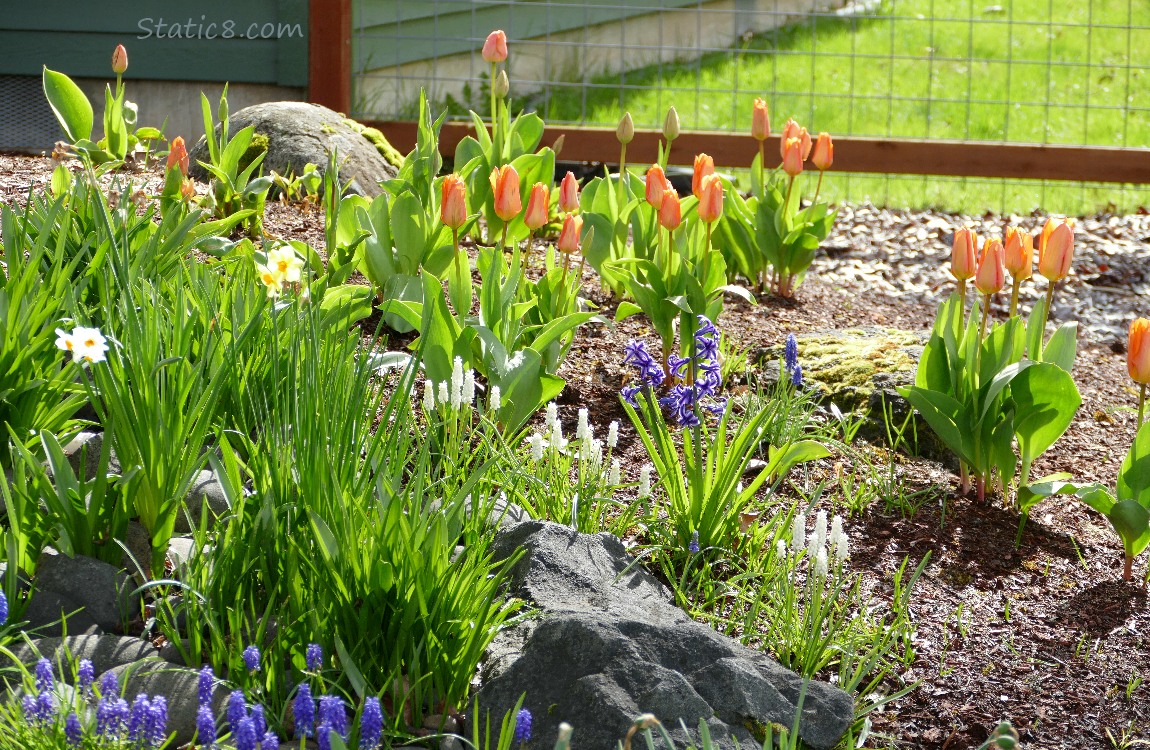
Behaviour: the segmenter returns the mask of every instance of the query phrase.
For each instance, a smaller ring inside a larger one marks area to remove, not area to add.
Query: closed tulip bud
[[[622,145],[627,145],[633,140],[634,134],[634,125],[630,112],[625,112],[620,120],[616,130],[617,138]]]
[[[646,200],[653,208],[658,209],[662,204],[668,182],[662,167],[657,164],[651,166],[646,175],[645,186],[645,196]]]
[[[714,173],[714,165],[713,158],[705,153],[701,153],[696,156],[694,162],[694,168],[692,182],[692,192],[696,198],[700,198],[703,179],[707,176]]]
[[[783,168],[786,173],[793,178],[802,173],[804,167],[802,153],[802,143],[800,138],[796,137],[786,138],[783,153]]]
[[[579,209],[579,185],[573,173],[568,171],[562,181],[560,186],[559,207],[562,212],[573,213]]]
[[[504,165],[493,170],[490,179],[494,194],[494,207],[496,215],[504,222],[509,222],[522,212],[522,203],[520,193],[519,176],[512,165]]]
[[[128,67],[128,58],[126,49],[122,44],[118,44],[114,50],[111,63],[112,69],[115,74],[120,75],[124,73]]]
[[[800,134],[801,128],[793,118],[789,118],[785,124],[780,139],[780,158],[785,160],[786,156],[786,145],[788,140],[792,138],[799,138]]]
[[[505,70],[500,70],[493,85],[493,89],[496,96],[500,98],[506,97],[509,91],[509,80]]]
[[[677,229],[681,223],[681,204],[676,190],[672,186],[665,189],[663,198],[658,213],[659,222],[662,227],[670,231]]]
[[[567,214],[564,219],[558,242],[558,249],[565,254],[571,254],[579,252],[580,248],[580,236],[583,220],[580,216],[573,214]]]
[[[760,98],[756,98],[753,105],[751,133],[754,139],[762,141],[768,138],[770,134],[769,113],[768,106],[764,99]]]
[[[551,149],[557,159],[562,152],[565,142],[565,134],[560,134],[552,144]]]
[[[497,63],[504,62],[508,57],[507,38],[504,30],[495,30],[490,33],[485,41],[482,51],[483,59],[489,63]]]
[[[977,236],[971,229],[964,227],[957,230],[954,236],[950,269],[951,274],[959,281],[963,282],[975,276],[977,260]]]
[[[1019,281],[1031,278],[1033,271],[1033,239],[1031,235],[1014,227],[1007,227],[1004,245],[1005,257],[1005,266],[1014,280]]]
[[[992,295],[1001,290],[1005,282],[1004,249],[1002,243],[996,239],[986,241],[978,267],[975,279],[975,288],[984,295]]]
[[[1145,385],[1150,384],[1150,320],[1143,318],[1137,318],[1131,324],[1129,329],[1128,352],[1128,369],[1130,376],[1135,382]]]
[[[833,144],[830,134],[821,131],[814,146],[811,163],[820,171],[824,171],[830,168],[833,162]]]
[[[666,115],[663,126],[663,135],[668,142],[672,141],[679,136],[680,130],[680,126],[679,117],[674,106],[670,106]]]
[[[196,196],[194,184],[191,179],[184,179],[181,184],[180,190],[181,198],[187,202]]]
[[[1056,282],[1066,277],[1070,270],[1073,254],[1073,229],[1067,223],[1058,223],[1047,236],[1045,228],[1043,233],[1047,238],[1044,246],[1040,253],[1038,268],[1039,273],[1051,282]]]
[[[441,185],[441,219],[445,225],[453,229],[458,229],[466,223],[467,219],[466,194],[466,185],[462,178],[455,174],[450,174],[445,177]]]
[[[541,182],[537,182],[532,187],[524,220],[527,227],[533,231],[547,224],[549,217],[549,188]]]
[[[809,158],[812,148],[812,140],[809,133],[805,127],[799,127],[799,138],[801,145],[801,153],[803,161],[805,161]]]
[[[721,217],[723,210],[724,193],[721,180],[718,175],[711,174],[704,177],[702,182],[701,195],[699,199],[698,210],[699,218],[706,223],[714,222]]]
[[[166,165],[166,169],[170,169],[174,167],[178,167],[181,173],[186,176],[189,168],[189,158],[184,139],[180,136],[176,136],[171,143]]]

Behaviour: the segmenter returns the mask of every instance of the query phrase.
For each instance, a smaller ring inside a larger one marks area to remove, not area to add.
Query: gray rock
[[[99,627],[106,631],[119,631],[123,622],[140,612],[141,602],[139,594],[132,594],[135,587],[127,574],[104,562],[80,555],[69,557],[48,548],[41,556],[37,566],[35,581],[38,592],[51,592],[63,596],[85,611]]]
[[[181,651],[181,646],[186,651],[190,646],[189,642],[185,640],[179,645],[172,641],[167,641],[160,648],[158,654],[161,659],[169,663],[179,666],[186,666],[186,662]]]
[[[177,513],[174,529],[177,533],[186,534],[191,532],[193,524],[198,525],[205,506],[208,511],[208,528],[212,528],[217,518],[230,510],[230,506],[221,484],[211,470],[202,470],[193,482],[185,503],[186,513],[182,511]]]
[[[168,557],[172,564],[174,570],[179,570],[185,567],[194,553],[195,549],[195,542],[193,538],[184,536],[172,537],[169,543],[168,553]]]
[[[372,198],[382,193],[379,182],[396,177],[397,170],[381,151],[393,151],[379,132],[349,120],[341,114],[319,105],[302,102],[269,102],[245,108],[230,116],[229,131],[233,134],[248,126],[254,126],[256,133],[267,138],[267,155],[260,167],[265,175],[274,170],[282,175],[302,173],[307,163],[316,164],[321,173],[326,170],[329,152],[338,152],[340,180],[351,183],[348,191]],[[190,154],[192,162],[191,175],[197,179],[208,181],[210,175],[196,162],[209,160],[205,141],[201,139]]]
[[[116,674],[122,687],[123,694],[130,697],[142,693],[152,696],[161,695],[166,698],[168,711],[168,733],[175,732],[175,740],[170,746],[179,747],[191,742],[195,733],[195,720],[199,705],[198,698],[199,671],[191,668],[175,666],[157,658],[114,668],[110,671]],[[227,692],[222,685],[217,683],[212,696],[213,710],[219,715],[225,703]]]
[[[606,750],[622,739],[635,716],[645,712],[655,713],[669,730],[683,722],[693,730],[705,718],[717,748],[759,747],[748,728],[773,723],[792,726],[804,680],[761,653],[750,649],[692,620],[675,606],[668,589],[634,563],[619,540],[610,534],[586,535],[553,523],[532,521],[498,533],[493,548],[496,559],[505,559],[521,546],[526,550],[509,574],[513,594],[532,601],[545,617],[520,624],[498,635],[485,666],[478,704],[497,718],[513,706],[523,692],[535,716],[537,737],[554,737],[561,720],[574,725],[580,747]],[[817,750],[833,748],[855,717],[852,697],[824,682],[810,681],[806,689],[799,730],[803,742]],[[681,743],[687,740],[680,728],[669,734]]]
[[[104,631],[89,614],[79,605],[68,597],[50,591],[36,590],[32,595],[24,612],[25,629],[45,637],[61,637],[65,631],[70,635],[85,634],[100,634]]]
[[[100,467],[101,450],[103,446],[104,436],[103,432],[96,432],[84,431],[77,434],[63,449],[71,467],[76,476],[82,480],[89,480],[95,478]],[[120,474],[120,466],[113,450],[109,458],[108,473],[113,474]]]
[[[34,664],[41,656],[54,662],[69,665],[68,655],[73,663],[85,658],[91,660],[97,675],[111,669],[136,662],[157,655],[157,650],[148,642],[138,638],[111,635],[91,634],[75,636],[41,638],[32,641],[32,645],[21,642],[10,649],[18,661],[27,665]],[[57,676],[70,684],[73,677],[69,666],[62,671],[57,669]]]
[[[124,540],[124,546],[128,549],[121,557],[121,567],[133,575],[138,574],[146,579],[150,570],[152,549],[150,536],[145,528],[133,520],[127,527]]]

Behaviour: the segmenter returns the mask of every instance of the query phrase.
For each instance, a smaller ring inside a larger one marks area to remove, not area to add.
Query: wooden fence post
[[[308,78],[308,97],[309,101],[349,115],[351,108],[351,0],[309,0]]]

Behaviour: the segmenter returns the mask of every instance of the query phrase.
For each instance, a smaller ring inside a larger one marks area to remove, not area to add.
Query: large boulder
[[[229,116],[229,132],[233,134],[246,127],[254,126],[256,134],[245,158],[249,163],[262,149],[267,151],[261,166],[264,175],[274,171],[282,175],[301,175],[307,163],[315,164],[321,173],[326,169],[330,152],[338,152],[340,178],[345,184],[350,180],[349,192],[370,197],[378,196],[381,191],[380,182],[396,177],[399,156],[378,130],[369,128],[323,106],[302,102],[285,101],[259,104],[245,108]],[[190,174],[198,180],[209,181],[211,177],[196,161],[210,161],[206,141],[201,138],[190,154],[193,164]]]
[[[135,585],[126,573],[105,562],[81,555],[70,557],[48,547],[42,554],[37,565],[35,580],[37,594],[43,593],[56,594],[76,606],[71,609],[81,608],[102,630],[111,632],[120,631],[123,623],[141,612],[141,596],[135,592]]]
[[[544,616],[501,633],[491,647],[477,704],[499,718],[526,692],[525,706],[534,712],[536,736],[548,742],[563,720],[574,726],[578,745],[589,750],[608,750],[623,738],[636,715],[653,712],[669,730],[681,722],[694,729],[702,718],[707,721],[716,748],[757,748],[763,726],[774,723],[790,727],[796,716],[804,679],[769,658],[692,620],[674,604],[668,589],[634,563],[619,539],[609,534],[587,535],[551,522],[530,521],[499,532],[493,548],[496,559],[506,559],[521,547],[525,551],[510,573],[512,593],[534,604]],[[819,750],[834,747],[854,719],[853,699],[841,690],[823,682],[809,682],[803,699],[799,732],[806,745]],[[678,742],[686,741],[680,729],[670,732]]]
[[[47,658],[54,663],[77,663],[83,659],[91,660],[96,674],[159,655],[157,649],[149,642],[139,638],[111,635],[89,634],[76,636],[39,638],[27,643],[23,642],[17,643],[11,647],[12,656],[27,666],[31,666],[41,657]],[[57,669],[57,675],[66,682],[73,682],[73,673],[66,667],[62,672]],[[63,659],[66,654],[70,659]]]
[[[196,716],[199,706],[199,670],[174,665],[156,658],[116,667],[109,670],[116,675],[128,699],[141,693],[151,696],[162,695],[167,700],[168,718],[167,731],[176,735],[171,747],[180,747],[192,742],[196,729]],[[212,692],[212,707],[218,717],[222,712],[228,692],[222,683],[217,682]]]

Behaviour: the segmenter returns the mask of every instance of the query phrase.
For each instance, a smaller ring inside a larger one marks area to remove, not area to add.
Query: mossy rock
[[[269,141],[268,137],[262,133],[255,132],[247,148],[240,158],[239,165],[239,169],[241,172],[249,167],[256,158],[267,153]]]
[[[345,118],[343,122],[350,128],[358,132],[372,144],[387,161],[398,169],[403,165],[405,156],[391,145],[382,132],[375,128],[370,127],[350,118]]]
[[[898,392],[896,388],[913,384],[916,369],[929,333],[874,326],[800,334],[796,336],[803,377],[803,387],[825,405],[834,404],[842,413],[863,412],[868,420],[859,434],[871,438],[886,439],[888,418],[892,431],[900,428],[912,413],[911,405]],[[944,459],[950,454],[919,415],[915,417],[914,432],[917,436],[917,453],[931,458]],[[780,343],[761,352],[759,360],[766,384],[777,383],[780,374],[784,345]],[[908,428],[907,437],[913,432]]]

